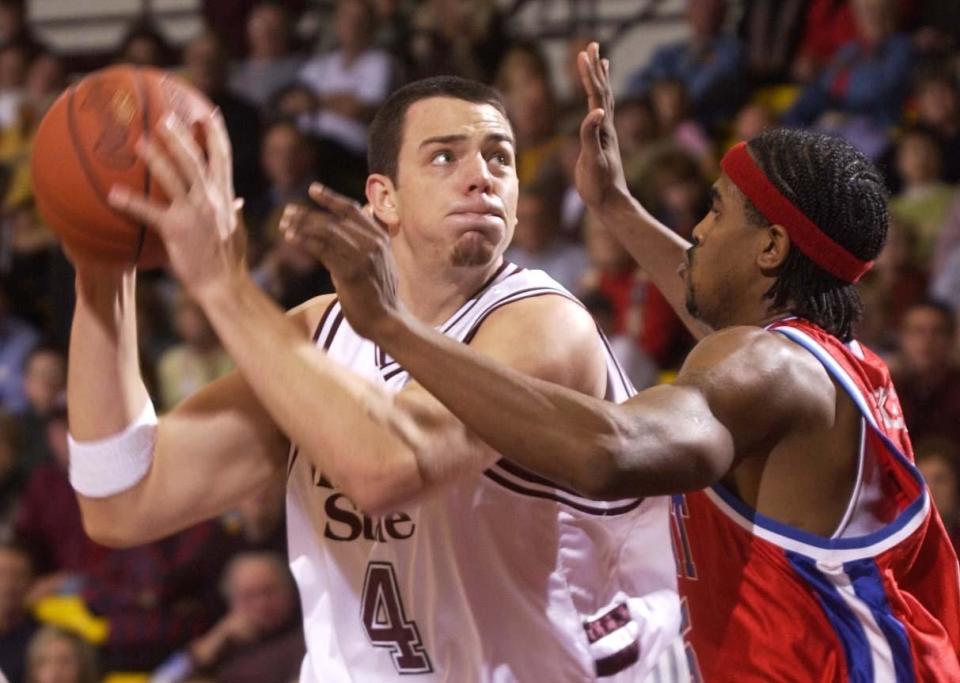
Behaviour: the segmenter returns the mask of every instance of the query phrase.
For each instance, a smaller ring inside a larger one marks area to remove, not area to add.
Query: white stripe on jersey
[[[308,650],[301,681],[394,681],[407,672],[418,680],[468,683],[597,681],[597,663],[607,655],[589,646],[584,619],[627,601],[631,606],[625,632],[636,645],[638,663],[600,680],[612,683],[638,683],[657,667],[679,632],[679,604],[665,498],[600,502],[588,500],[502,460],[483,473],[464,477],[388,515],[373,519],[359,513],[349,500],[312,472],[306,458],[296,458],[292,450],[287,502],[291,568],[300,588]],[[506,264],[486,286],[468,301],[439,329],[456,340],[469,340],[488,315],[500,307],[529,296],[559,295],[577,301],[545,274]],[[315,340],[333,359],[391,391],[399,391],[410,379],[406,371],[369,341],[355,334],[335,302],[319,324]],[[622,402],[635,392],[607,351],[607,398]]]

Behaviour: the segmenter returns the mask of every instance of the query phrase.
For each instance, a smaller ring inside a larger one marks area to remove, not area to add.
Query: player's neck
[[[407,310],[420,320],[433,326],[441,324],[462,306],[465,301],[482,287],[495,273],[502,263],[502,257],[493,260],[490,264],[480,267],[456,267],[451,265],[444,267],[429,267],[404,253],[395,251],[398,274],[398,295]]]

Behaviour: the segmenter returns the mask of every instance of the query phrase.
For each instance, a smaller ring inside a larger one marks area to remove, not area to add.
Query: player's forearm
[[[123,270],[106,266],[87,269],[78,264],[76,286],[76,303],[69,352],[68,377],[68,393],[70,432],[76,440],[85,441],[100,439],[122,431],[138,416],[149,398],[140,374],[137,346],[135,295],[135,273],[133,269]]]
[[[623,245],[640,266],[650,277],[692,334],[699,339],[709,333],[711,329],[691,316],[686,308],[686,294],[683,282],[676,271],[686,258],[685,253],[691,244],[655,218],[628,193],[606,201],[604,205],[591,208],[595,216]]]
[[[228,352],[263,406],[280,428],[316,466],[337,484],[361,507],[377,508],[383,499],[402,498],[404,490],[417,486],[418,476],[415,458],[403,442],[386,427],[383,420],[391,409],[392,398],[376,386],[329,359],[317,349],[303,329],[281,311],[246,275],[238,274],[232,278],[207,289],[198,299]]]

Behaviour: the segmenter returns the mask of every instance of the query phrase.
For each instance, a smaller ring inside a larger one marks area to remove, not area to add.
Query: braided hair
[[[762,133],[748,143],[749,151],[774,186],[831,239],[862,260],[870,261],[876,258],[885,243],[888,227],[887,193],[881,174],[863,154],[841,139],[798,129],[776,129]],[[796,248],[792,248],[784,261],[776,280],[764,295],[774,310],[787,310],[814,323],[844,341],[852,339],[853,326],[862,316],[863,304],[856,286],[831,275]],[[747,198],[747,214],[751,221],[766,228],[770,223]]]

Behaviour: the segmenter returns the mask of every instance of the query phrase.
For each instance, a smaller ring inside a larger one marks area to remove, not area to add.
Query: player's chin
[[[460,236],[454,245],[451,256],[451,261],[454,266],[461,267],[472,267],[488,265],[495,257],[497,244],[485,233],[478,231],[470,231]]]

